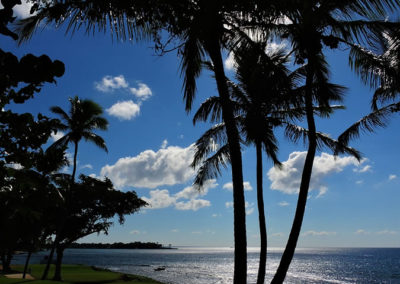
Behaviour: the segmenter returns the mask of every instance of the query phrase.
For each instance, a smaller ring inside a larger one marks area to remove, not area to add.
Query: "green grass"
[[[62,272],[63,284],[136,284],[162,284],[162,283],[145,277],[112,272],[108,270],[95,268],[83,265],[63,265]],[[0,284],[7,284],[11,283],[16,284],[60,284],[60,282],[47,280],[35,280],[13,279],[8,279],[1,275],[0,276]],[[34,264],[30,265],[31,271],[31,275],[36,279],[40,279],[41,276],[44,269],[44,265]],[[23,266],[14,266],[13,270],[23,272]],[[54,267],[53,264],[49,273],[50,279],[54,272]]]

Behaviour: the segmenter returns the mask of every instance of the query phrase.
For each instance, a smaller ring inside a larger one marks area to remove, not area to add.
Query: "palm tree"
[[[395,0],[345,1],[319,1],[303,0],[301,1],[280,1],[276,3],[277,10],[281,12],[281,16],[285,18],[287,23],[267,21],[263,27],[274,34],[283,38],[288,38],[291,42],[296,63],[305,64],[305,86],[304,99],[308,131],[308,149],[304,165],[295,215],[288,241],[272,283],[282,283],[284,280],[294,254],[301,228],[305,210],[314,159],[317,148],[317,133],[313,109],[315,103],[321,107],[328,107],[331,101],[340,101],[340,96],[332,97],[322,89],[313,87],[317,85],[327,85],[329,72],[324,60],[323,46],[334,49],[338,47],[339,43],[351,43],[357,40],[367,40],[372,35],[377,35],[382,28],[393,24],[384,21],[386,9],[396,9],[400,1]],[[268,11],[269,6],[263,8]],[[355,20],[355,15],[359,16]]]
[[[235,51],[235,60],[237,64],[236,75],[239,85],[229,82],[232,104],[235,110],[235,119],[243,138],[243,143],[256,145],[257,161],[257,200],[259,216],[260,239],[261,243],[259,269],[257,283],[264,283],[267,252],[267,234],[264,210],[262,156],[262,151],[265,150],[267,156],[271,158],[275,165],[280,166],[276,153],[278,149],[276,137],[273,132],[275,127],[282,124],[282,118],[278,117],[279,108],[283,105],[282,98],[291,88],[292,83],[288,76],[288,71],[284,65],[288,57],[281,51],[268,55],[264,54],[265,44],[252,43],[248,45],[243,45]],[[225,126],[225,122],[210,129],[197,142],[197,152],[192,166],[196,167],[202,163],[194,184],[201,187],[205,180],[220,172],[219,167],[226,164],[230,157],[227,151],[229,147],[226,143],[226,137],[223,133]],[[212,112],[212,121],[221,120],[221,111],[220,98],[212,97],[203,103],[194,117],[194,123],[200,120],[205,121]],[[209,147],[210,138],[224,144],[219,150],[216,155],[206,160],[205,159],[210,149],[203,149]]]
[[[63,148],[70,143],[74,144],[73,171],[71,177],[72,182],[74,182],[76,173],[77,163],[78,144],[82,138],[94,144],[107,152],[107,148],[103,138],[93,132],[95,129],[106,130],[108,126],[107,120],[101,116],[103,112],[102,108],[96,103],[88,99],[82,100],[75,96],[74,98],[70,98],[70,110],[68,115],[62,108],[55,106],[50,109],[53,113],[58,114],[64,123],[60,123],[57,128],[62,131],[68,130],[68,132],[61,138],[53,143],[50,147],[50,149],[55,148]]]
[[[386,127],[389,117],[400,111],[400,102],[398,101],[400,92],[400,39],[398,30],[389,30],[383,32],[381,37],[377,38],[373,45],[376,49],[376,53],[357,45],[353,46],[350,54],[352,61],[350,62],[353,69],[361,78],[365,84],[369,83],[372,88],[376,88],[372,100],[372,112],[362,118],[351,126],[340,135],[338,139],[343,143],[347,145],[351,139],[359,136],[361,131],[373,132],[376,127]],[[384,105],[387,101],[392,103]]]

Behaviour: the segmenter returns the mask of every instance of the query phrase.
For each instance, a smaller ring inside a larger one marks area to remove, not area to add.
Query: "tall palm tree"
[[[103,112],[102,108],[96,103],[88,99],[82,100],[75,96],[74,98],[70,98],[70,107],[69,114],[60,107],[57,106],[51,107],[51,111],[56,114],[59,115],[63,122],[60,123],[57,128],[62,131],[68,131],[65,135],[56,141],[50,146],[50,150],[53,148],[65,148],[70,142],[74,145],[73,168],[71,179],[74,183],[76,173],[77,163],[78,144],[83,139],[93,143],[100,148],[108,152],[104,139],[100,136],[92,132],[97,129],[104,130],[108,129],[108,123],[106,119],[101,116]]]
[[[265,44],[253,43],[249,45],[243,45],[235,51],[235,60],[237,64],[236,75],[239,85],[229,82],[231,100],[235,110],[235,119],[245,144],[252,144],[256,145],[257,161],[257,201],[259,216],[260,240],[260,257],[257,283],[264,283],[267,252],[267,234],[264,209],[262,161],[262,151],[265,150],[267,156],[271,158],[275,165],[280,166],[276,153],[278,149],[276,137],[273,132],[276,125],[282,125],[282,120],[276,115],[283,104],[282,98],[290,89],[292,83],[288,76],[288,71],[284,65],[287,58],[283,52],[279,51],[269,56],[264,54]],[[193,164],[194,168],[202,163],[194,184],[201,186],[206,178],[212,177],[207,173],[219,173],[219,164],[224,165],[228,159],[230,163],[230,156],[227,152],[229,146],[223,141],[225,146],[221,147],[215,156],[208,159],[202,164],[208,152],[204,147],[208,147],[209,139],[225,140],[226,136],[217,132],[224,132],[225,122],[206,132],[197,142],[197,152]],[[212,121],[221,120],[221,111],[220,98],[214,96],[203,103],[194,117],[194,123],[200,120],[206,120],[212,111]],[[211,171],[210,166],[216,168]],[[224,139],[219,139],[221,134]],[[276,118],[272,113],[275,112]]]
[[[372,35],[379,34],[379,30],[386,26],[392,26],[392,23],[385,22],[384,18],[387,9],[396,9],[400,2],[396,0],[372,0],[366,1],[352,0],[324,1],[301,0],[297,1],[280,1],[276,3],[277,10],[281,11],[280,15],[286,19],[286,23],[279,21],[273,22],[269,21],[264,24],[264,28],[276,35],[291,40],[295,62],[299,64],[305,64],[305,86],[304,99],[308,129],[308,148],[303,170],[299,192],[298,201],[292,227],[286,247],[272,283],[282,283],[284,280],[294,254],[301,228],[305,210],[314,159],[317,148],[317,133],[313,109],[315,102],[318,106],[325,107],[330,106],[330,101],[340,101],[340,96],[332,97],[322,89],[312,87],[316,84],[327,82],[329,71],[325,63],[323,48],[325,46],[334,49],[338,47],[339,43],[351,43],[358,40],[367,40]],[[264,9],[268,10],[269,6],[265,4]]]

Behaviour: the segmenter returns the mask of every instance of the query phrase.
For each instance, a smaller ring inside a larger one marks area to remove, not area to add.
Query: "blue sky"
[[[108,236],[90,236],[82,240],[87,242],[150,241],[174,245],[233,246],[233,215],[229,168],[219,179],[209,181],[203,192],[196,192],[191,186],[194,172],[189,166],[193,153],[192,143],[211,125],[205,124],[193,125],[191,121],[194,112],[204,99],[216,93],[216,86],[209,73],[204,72],[198,82],[198,91],[192,114],[185,113],[182,96],[178,57],[175,52],[159,57],[154,54],[150,43],[129,43],[113,42],[108,34],[97,33],[93,36],[86,36],[82,30],[73,36],[49,27],[35,34],[31,41],[19,47],[10,38],[0,37],[1,48],[20,57],[28,53],[36,55],[46,54],[65,63],[66,69],[65,75],[57,80],[57,85],[46,85],[40,94],[23,105],[9,106],[14,110],[51,115],[49,107],[56,105],[68,110],[68,98],[76,95],[94,100],[105,109],[104,115],[110,123],[108,132],[98,132],[105,140],[109,150],[108,154],[88,143],[81,142],[78,156],[80,173],[109,177],[118,189],[135,191],[152,206],[128,218],[123,226],[116,224],[111,228]],[[375,134],[365,134],[351,145],[363,153],[364,159],[360,165],[353,158],[342,156],[334,159],[330,152],[317,153],[310,192],[299,245],[303,247],[353,246],[400,247],[400,193],[399,189],[400,171],[398,164],[400,134],[398,130],[398,117],[393,117],[388,128],[377,130]],[[280,247],[285,245],[291,225],[297,200],[297,190],[306,148],[301,144],[290,144],[278,130],[280,150],[279,157],[285,166],[283,171],[273,170],[270,161],[264,161],[264,182],[269,246]],[[317,120],[317,128],[335,138],[348,126],[369,112],[369,103],[372,92],[349,70],[346,49],[333,52],[326,49],[332,72],[332,82],[348,87],[345,102],[347,109],[339,111],[328,120]],[[244,178],[246,182],[247,220],[248,246],[259,246],[255,180],[255,151],[251,148],[243,148]],[[227,75],[233,75],[227,60]]]

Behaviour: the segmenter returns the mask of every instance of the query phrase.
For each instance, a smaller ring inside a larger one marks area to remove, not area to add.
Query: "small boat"
[[[156,268],[155,267],[154,271],[162,271],[166,269],[166,266],[160,266]]]

